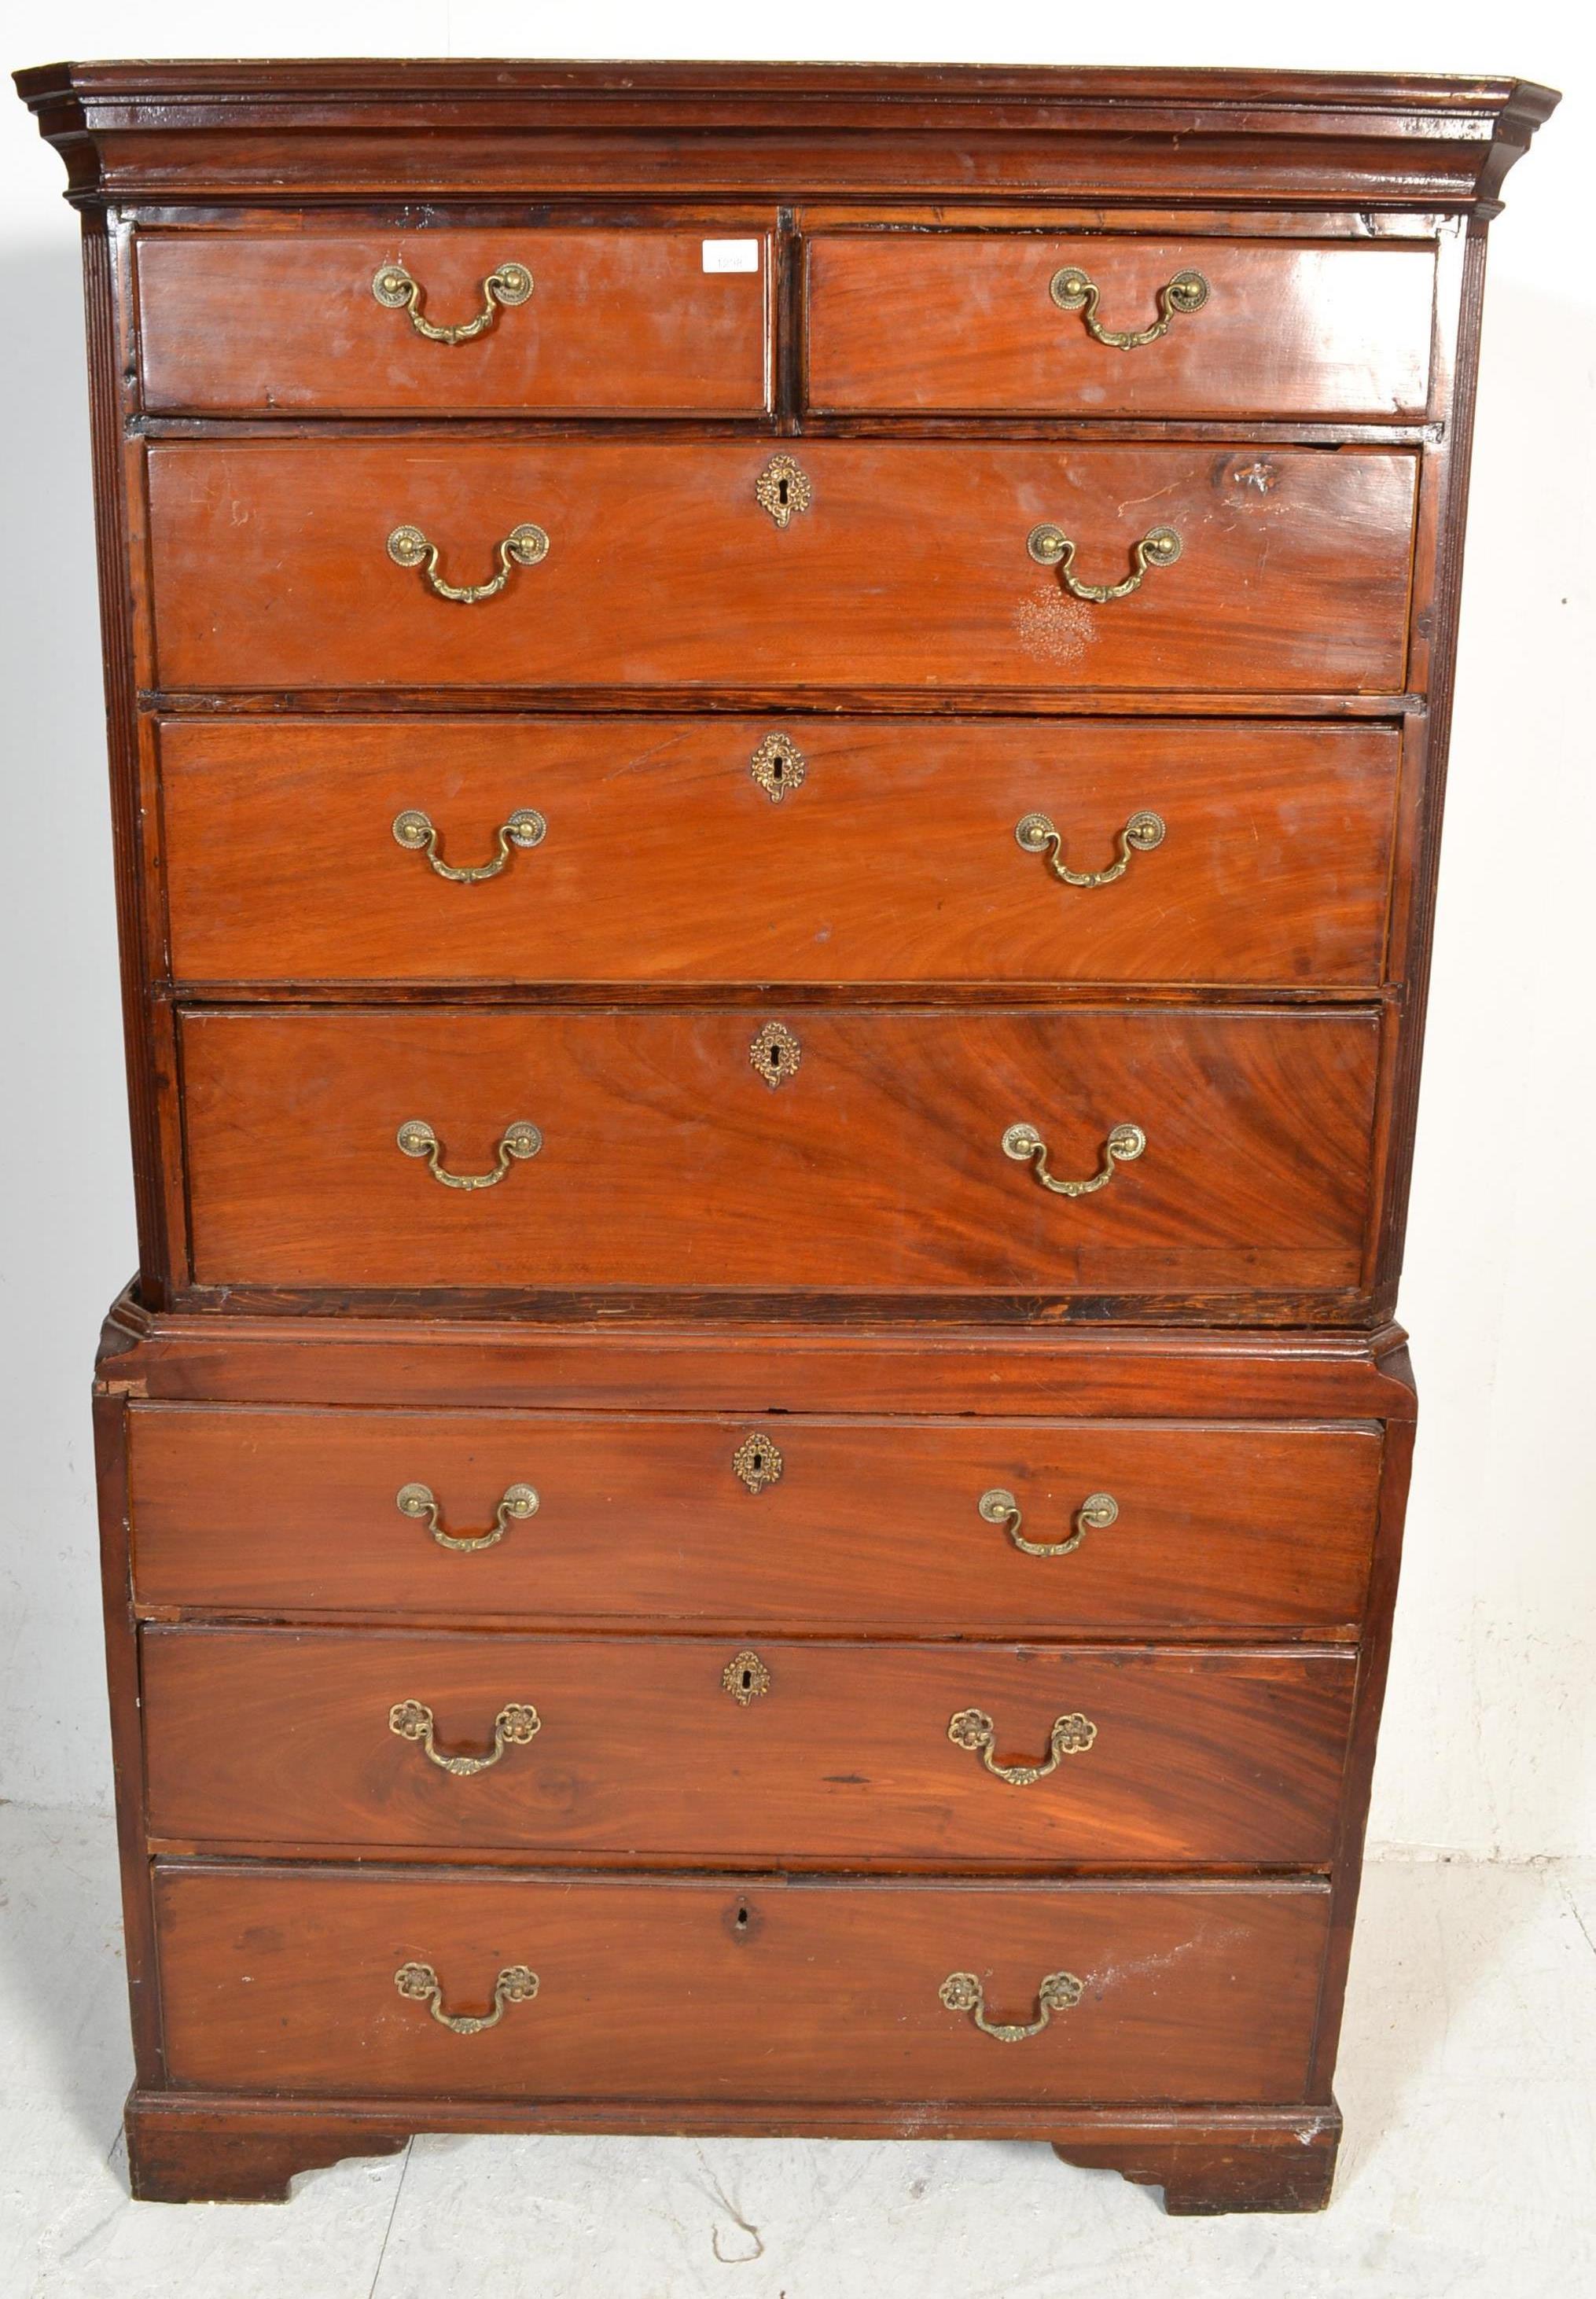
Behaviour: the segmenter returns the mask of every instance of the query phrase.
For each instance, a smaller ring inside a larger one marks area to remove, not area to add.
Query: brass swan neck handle
[[[1050,818],[1041,811],[1027,814],[1015,827],[1015,840],[1024,852],[1046,855],[1048,867],[1057,880],[1074,888],[1089,889],[1113,884],[1125,876],[1132,853],[1149,853],[1161,844],[1167,834],[1165,822],[1155,813],[1143,809],[1133,813],[1117,835],[1118,855],[1114,862],[1100,870],[1078,872],[1068,867],[1063,861],[1063,838]]]
[[[476,1536],[452,1536],[442,1524],[439,1506],[431,1489],[423,1482],[410,1482],[400,1488],[395,1502],[399,1512],[407,1518],[425,1521],[437,1546],[457,1553],[471,1553],[498,1545],[512,1523],[526,1521],[536,1513],[541,1502],[536,1490],[525,1483],[513,1483],[507,1487],[497,1506],[494,1523],[486,1531]]]
[[[1088,1495],[1074,1514],[1070,1534],[1054,1542],[1039,1542],[1022,1537],[1023,1514],[1013,1492],[996,1487],[983,1493],[977,1503],[978,1513],[984,1521],[1004,1527],[1015,1548],[1034,1556],[1052,1557],[1068,1555],[1080,1547],[1089,1530],[1103,1530],[1114,1523],[1120,1514],[1115,1497],[1102,1491]]]
[[[1063,585],[1076,598],[1089,603],[1101,604],[1119,600],[1139,590],[1150,568],[1167,568],[1180,558],[1183,547],[1181,537],[1172,527],[1154,527],[1132,545],[1132,572],[1118,583],[1100,585],[1080,582],[1072,571],[1076,543],[1055,524],[1043,522],[1032,529],[1026,543],[1029,556],[1039,564],[1057,569]]]
[[[540,1130],[528,1120],[512,1121],[498,1141],[495,1166],[486,1174],[461,1174],[449,1172],[442,1164],[443,1146],[429,1121],[420,1118],[405,1121],[395,1134],[398,1149],[409,1158],[426,1159],[431,1176],[444,1185],[453,1190],[474,1191],[493,1187],[504,1178],[512,1162],[524,1161],[538,1156],[544,1143]]]
[[[419,809],[403,809],[395,819],[391,830],[395,842],[407,851],[423,852],[436,876],[455,884],[472,884],[494,879],[506,867],[512,848],[530,849],[541,844],[548,830],[544,818],[536,809],[521,807],[511,811],[495,831],[497,849],[495,857],[481,866],[461,867],[450,865],[438,851],[438,834],[427,812]]]
[[[470,320],[451,326],[435,324],[423,315],[423,290],[400,260],[382,265],[372,278],[372,297],[385,308],[407,311],[415,333],[427,340],[452,346],[473,340],[492,327],[500,308],[522,304],[533,295],[533,278],[527,267],[513,260],[501,263],[481,281],[483,310]]]
[[[1072,1199],[1090,1195],[1103,1188],[1114,1176],[1118,1165],[1138,1159],[1147,1149],[1147,1137],[1141,1127],[1127,1123],[1113,1126],[1104,1143],[1102,1165],[1096,1173],[1082,1180],[1060,1180],[1052,1174],[1048,1166],[1048,1146],[1035,1126],[1022,1122],[1008,1128],[1002,1139],[1002,1153],[1012,1160],[1031,1165],[1038,1181],[1051,1192]]]
[[[994,1755],[996,1739],[994,1722],[988,1714],[973,1708],[956,1713],[948,1724],[948,1739],[957,1747],[979,1755],[985,1768],[999,1780],[1018,1787],[1030,1787],[1054,1772],[1065,1757],[1090,1751],[1097,1736],[1097,1726],[1078,1711],[1059,1716],[1050,1730],[1048,1755],[1040,1764],[1008,1764],[999,1762]]]
[[[540,1988],[539,1975],[523,1964],[505,1967],[497,1973],[491,2012],[479,2016],[452,2014],[443,2009],[443,1988],[436,1970],[428,1963],[411,1961],[401,1966],[394,1975],[395,1988],[405,2000],[427,2004],[432,2018],[441,2026],[457,2035],[474,2036],[498,2025],[508,2005],[534,2000]]]
[[[1037,2017],[1029,2023],[995,2022],[985,2015],[983,1984],[976,1974],[961,1971],[950,1974],[938,1989],[939,1999],[948,2011],[968,2015],[978,2030],[1002,2043],[1018,2043],[1035,2037],[1048,2026],[1054,2013],[1077,2007],[1085,1993],[1083,1981],[1068,1972],[1053,1972],[1043,1977],[1037,1988]]]
[[[454,1777],[472,1777],[500,1762],[509,1746],[528,1746],[541,1730],[541,1719],[535,1706],[526,1703],[507,1703],[495,1718],[493,1750],[484,1755],[447,1755],[436,1747],[434,1712],[426,1704],[412,1699],[395,1703],[389,1711],[388,1730],[400,1739],[420,1745],[428,1761]]]
[[[498,573],[485,582],[472,585],[454,585],[443,579],[437,572],[441,550],[417,527],[404,523],[392,530],[387,541],[387,553],[396,565],[405,569],[420,569],[426,586],[436,595],[449,602],[470,605],[491,600],[503,591],[513,568],[531,568],[548,555],[551,541],[545,530],[534,524],[517,525],[496,546]]]
[[[1080,314],[1085,331],[1100,344],[1125,351],[1143,347],[1166,336],[1176,316],[1190,316],[1203,307],[1211,294],[1209,284],[1201,273],[1184,269],[1157,290],[1157,319],[1141,330],[1122,331],[1103,328],[1097,317],[1101,292],[1096,283],[1079,266],[1067,265],[1054,273],[1050,282],[1050,296],[1060,311]]]

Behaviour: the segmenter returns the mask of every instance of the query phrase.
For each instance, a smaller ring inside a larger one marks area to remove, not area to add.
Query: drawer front
[[[1084,1290],[1126,1293],[1351,1286],[1358,1275],[1367,1213],[1378,1025],[1370,1014],[1054,1011],[961,1014],[794,1009],[779,1022],[755,1010],[611,1012],[437,1009],[186,1014],[180,1025],[195,1282],[369,1287]],[[1053,1193],[1003,1143],[1016,1126],[1034,1126],[1057,1180],[1110,1179],[1085,1197]],[[1142,1128],[1144,1154],[1119,1164],[1106,1145],[1118,1126]],[[404,1154],[398,1136],[414,1120],[432,1129],[432,1157]],[[511,1128],[523,1120],[542,1132],[536,1156],[514,1160]],[[487,1189],[443,1186],[430,1163],[459,1177],[501,1173]]]
[[[155,1872],[163,2030],[170,2080],[225,2090],[427,2096],[756,2101],[1288,2101],[1304,2089],[1327,1925],[1328,1893],[1314,1884],[1143,1886],[713,1881],[160,1867]],[[1005,2046],[942,2001],[943,1984],[961,1971],[977,1977],[989,2021],[1034,2022],[1041,1979],[1058,1971],[1080,1983],[1034,2038]],[[401,1995],[395,1973],[414,1963],[435,1975],[445,2017],[488,2013],[500,1971],[522,1966],[537,1979],[482,2033],[461,2037],[440,2025],[424,1995]]]
[[[828,1420],[781,1415],[700,1420],[134,1406],[129,1417],[135,1589],[142,1606],[376,1611],[426,1621],[474,1616],[577,1623],[672,1621],[701,1625],[1015,1633],[1350,1629],[1362,1617],[1382,1449],[1372,1430]],[[504,1499],[520,1487],[536,1495],[531,1515]]]
[[[1417,462],[1407,451],[751,442],[674,443],[338,442],[155,444],[148,454],[158,675],[168,689],[670,686],[1304,691],[1401,689]],[[511,569],[495,596],[465,606],[434,594],[422,567],[395,564],[387,540],[407,527],[438,546],[436,577],[461,588],[494,577],[500,544],[526,524],[547,535],[546,556]],[[1126,580],[1138,544],[1159,529],[1180,535],[1179,559],[1148,569],[1135,593],[1099,605],[1069,595],[1061,569],[1032,560],[1027,538],[1049,524],[1076,544],[1075,577],[1100,587]],[[796,452],[813,501],[781,527],[754,490],[776,449]]]
[[[173,973],[180,982],[869,983],[928,981],[1377,985],[1382,975],[1399,739],[1389,727],[1361,726],[784,718],[249,723],[170,719],[160,728],[162,796]],[[544,826],[536,847],[500,834],[528,809]],[[395,823],[424,814],[435,844],[399,842]],[[1156,845],[1136,844],[1128,827],[1150,813],[1162,828]],[[1057,852],[1040,831],[1017,832],[1041,813],[1058,834]],[[497,872],[464,884],[438,875],[445,868]],[[1060,880],[1059,868],[1109,882],[1083,887]]]
[[[808,245],[808,399],[817,411],[1063,412],[1095,417],[1422,418],[1427,405],[1434,283],[1434,254],[1427,248],[1104,236],[868,232],[817,236]],[[1162,323],[1162,332],[1142,344],[1103,343],[1096,334],[1140,334]]]
[[[151,1834],[180,1843],[513,1848],[613,1857],[674,1855],[719,1865],[736,1859],[1285,1865],[1327,1862],[1332,1852],[1355,1663],[1351,1652],[1076,1651],[993,1646],[874,1645],[711,1639],[149,1628],[143,1632],[143,1691]],[[503,1752],[486,1769],[461,1777],[435,1758],[492,1755],[504,1718]],[[987,1760],[1043,1772],[1027,1786],[993,1774]],[[536,1737],[517,1740],[515,1715],[536,1711]]]
[[[691,231],[453,228],[256,233],[184,231],[140,235],[137,260],[145,403],[153,410],[329,411],[364,413],[493,411],[561,413],[759,414],[769,407],[768,242],[762,224],[741,226],[740,271],[709,271],[705,249],[724,245]],[[480,333],[452,344],[427,338],[412,320],[406,281],[413,284],[425,326],[461,328],[493,311]]]

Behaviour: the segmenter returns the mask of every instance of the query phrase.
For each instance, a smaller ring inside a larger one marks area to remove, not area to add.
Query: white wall
[[[1595,1851],[1596,1387],[1589,1343],[1594,1275],[1589,1175],[1596,1138],[1588,970],[1596,833],[1592,682],[1596,344],[1587,137],[1596,136],[1596,65],[1587,13],[1570,5],[1384,4],[1285,15],[1277,5],[1076,10],[1005,0],[940,10],[814,0],[778,26],[773,12],[699,5],[333,4],[273,8],[263,53],[778,56],[1515,71],[1562,87],[1568,99],[1513,176],[1492,240],[1446,856],[1403,1310],[1423,1387],[1421,1442],[1374,1825],[1376,1839],[1507,1855]],[[0,1138],[0,1795],[42,1802],[104,1803],[109,1789],[95,1571],[87,1386],[97,1320],[135,1259],[116,1000],[75,220],[59,199],[62,171],[19,104],[0,100],[0,444],[6,476],[0,532],[0,695],[4,695],[0,842],[7,1109]],[[9,66],[71,56],[212,54],[258,24],[215,5],[59,4],[11,21]]]

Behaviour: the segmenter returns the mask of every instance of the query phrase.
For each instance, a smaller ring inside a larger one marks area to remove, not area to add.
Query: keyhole
[[[740,1930],[745,1930],[749,1922],[749,1912],[745,1905],[739,1905],[736,1916],[736,1926]]]
[[[752,1671],[746,1667],[742,1671],[741,1677],[742,1689],[745,1691],[751,1690],[753,1681]]]
[[[772,768],[772,778],[778,783],[783,780],[784,773],[784,762],[778,758],[774,763]]]
[[[751,1465],[752,1469],[756,1473],[762,1473],[764,1466],[764,1457],[762,1452],[755,1452],[752,1457]]]
[[[778,501],[785,509],[789,503],[789,480],[784,477],[778,482]]]

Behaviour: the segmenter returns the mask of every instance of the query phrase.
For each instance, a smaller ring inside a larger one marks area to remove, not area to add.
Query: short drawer
[[[782,1414],[710,1419],[564,1417],[501,1412],[406,1412],[133,1405],[128,1416],[135,1592],[141,1606],[374,1612],[426,1622],[470,1618],[600,1624],[603,1622],[978,1634],[1220,1630],[1348,1631],[1362,1618],[1382,1447],[1370,1429],[816,1419]]]
[[[1407,450],[836,442],[363,441],[160,442],[147,454],[158,683],[170,689],[664,688],[1401,692],[1403,685],[1417,459]],[[1099,603],[1070,593],[1068,581],[1104,590],[1133,580],[1135,589]],[[471,603],[437,594],[438,580],[459,590],[501,585]]]
[[[1142,236],[866,231],[818,235],[808,244],[808,399],[815,410],[992,413],[1060,411],[1090,416],[1419,419],[1427,407],[1435,263],[1430,247]]]
[[[1311,1882],[1151,1884],[826,1883],[783,1879],[669,1880],[159,1866],[155,1878],[163,2033],[170,2080],[223,2091],[728,2102],[1126,2101],[1280,2102],[1300,2098],[1306,2081],[1329,1907],[1326,1889]],[[981,2032],[976,2012],[989,2022],[1037,2027],[1015,2045]],[[493,2024],[464,2035],[445,2024],[474,2015]],[[1044,2021],[1038,1992],[1056,1974]]]
[[[266,234],[187,229],[140,233],[136,250],[144,401],[150,410],[328,411],[350,413],[468,412],[756,414],[769,407],[769,237],[762,219],[732,239],[679,230],[431,225],[425,228],[289,229]],[[453,343],[428,336],[431,328],[457,331]]]
[[[1319,1863],[1332,1856],[1355,1667],[1351,1651],[1205,1651],[710,1639],[146,1627],[141,1638],[149,1830],[156,1838],[198,1845],[362,1846],[686,1858],[720,1867],[736,1860],[1198,1865]],[[486,1758],[484,1768],[456,1773],[439,1760]]]
[[[1370,1012],[1008,1011],[512,1010],[187,1011],[181,1031],[194,1275],[198,1285],[878,1291],[1033,1290],[1129,1294],[1351,1287],[1359,1278],[1367,1206],[1379,1023]],[[1055,1182],[1101,1183],[1074,1198],[1043,1187],[1037,1159]],[[498,1176],[488,1188],[446,1187],[432,1166],[458,1179]]]
[[[1358,725],[806,718],[301,720],[167,719],[159,733],[171,965],[179,982],[820,983],[960,982],[1378,986],[1382,975],[1400,740],[1390,727]]]

